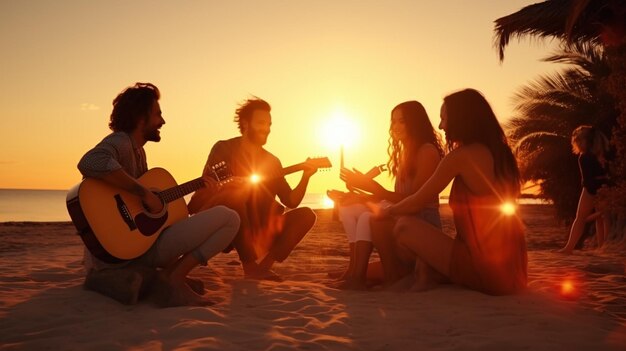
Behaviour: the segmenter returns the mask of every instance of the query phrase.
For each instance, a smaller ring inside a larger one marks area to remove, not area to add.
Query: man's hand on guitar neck
[[[309,178],[313,175],[318,171],[319,166],[315,164],[311,161],[311,158],[307,158],[303,165],[303,177]]]
[[[220,186],[217,180],[214,179],[211,175],[205,174],[201,177],[204,183],[204,187],[208,192],[213,193],[217,191]]]

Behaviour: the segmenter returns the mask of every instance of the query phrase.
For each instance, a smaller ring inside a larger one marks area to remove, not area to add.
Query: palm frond
[[[588,6],[581,11],[577,12],[576,25],[572,26],[571,31],[567,31],[566,27],[568,15],[572,10],[573,0],[548,0],[541,3],[529,5],[514,13],[495,20],[494,33],[494,45],[497,49],[501,62],[504,58],[504,50],[512,38],[520,39],[527,36],[536,37],[543,39],[551,37],[559,39],[565,42],[576,42],[581,41],[598,42],[598,29],[590,20],[593,14]]]
[[[542,76],[529,83],[514,94],[513,100],[518,103],[518,107],[526,101],[532,101],[536,100],[547,101],[553,101],[557,104],[566,104],[570,97],[580,100],[591,100],[591,93],[588,89],[589,85],[588,81],[589,77],[584,72],[571,69],[563,73],[555,73]]]
[[[569,139],[568,137],[561,135],[557,133],[545,132],[535,132],[527,135],[522,138],[514,145],[513,150],[515,153],[522,152],[528,152],[528,150],[548,149],[552,146],[562,145],[564,143],[568,143]]]
[[[576,24],[583,15],[584,12],[590,4],[591,0],[575,0],[571,8],[569,15],[566,20],[565,28],[566,36],[571,37],[574,30]]]

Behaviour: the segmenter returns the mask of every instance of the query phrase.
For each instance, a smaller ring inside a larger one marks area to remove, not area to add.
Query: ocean
[[[70,221],[66,206],[66,199],[67,191],[63,190],[33,190],[11,189],[0,189],[0,222],[19,221],[49,222]],[[323,208],[328,205],[324,204],[324,194],[306,194],[301,205],[317,209]],[[189,201],[189,195],[185,199]]]
[[[0,189],[0,222],[24,221],[41,222],[57,222],[70,221],[66,206],[66,199],[67,191],[63,190],[33,190],[11,189]],[[315,193],[307,193],[300,205],[316,209],[332,207],[332,203],[328,203],[325,194]],[[517,203],[524,204],[546,204],[546,200],[536,199],[520,199]],[[442,196],[440,203],[447,203],[447,199]],[[188,202],[191,195],[185,197]]]

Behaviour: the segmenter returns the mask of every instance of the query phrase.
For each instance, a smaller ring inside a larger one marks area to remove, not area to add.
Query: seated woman
[[[413,266],[413,261],[405,262],[398,258],[401,253],[396,252],[396,246],[391,235],[395,223],[394,219],[370,220],[372,213],[366,204],[376,202],[395,203],[417,190],[433,173],[443,155],[443,148],[423,106],[418,101],[408,101],[398,105],[392,110],[388,151],[389,155],[388,168],[395,181],[394,191],[387,190],[373,179],[370,175],[345,169],[341,169],[341,178],[345,181],[348,188],[363,191],[372,195],[357,197],[347,197],[339,208],[339,216],[344,226],[350,246],[350,264],[339,287],[350,289],[365,289],[369,258],[374,245],[379,251],[386,282],[391,283],[411,270],[403,269],[405,265]],[[435,193],[429,200],[428,205],[412,214],[436,227],[441,227],[438,209],[438,198]]]
[[[520,178],[517,164],[504,133],[487,101],[477,90],[467,89],[445,96],[441,111],[441,121],[439,127],[445,131],[449,153],[445,156],[432,176],[416,193],[393,205],[382,208],[378,215],[382,218],[400,216],[394,231],[398,243],[415,255],[417,262],[415,290],[421,290],[433,287],[438,282],[452,282],[492,295],[513,294],[525,288],[527,280],[527,254],[523,226],[511,205],[519,194]],[[405,216],[427,206],[435,195],[440,192],[453,180],[449,201],[457,233],[453,239],[431,224],[418,218]]]
[[[603,246],[605,239],[605,233],[610,227],[609,215],[605,213],[601,207],[596,204],[596,195],[599,188],[608,183],[609,179],[605,166],[605,155],[608,151],[609,147],[609,142],[605,135],[597,129],[591,126],[583,125],[575,129],[572,134],[571,141],[573,152],[579,156],[578,160],[582,184],[582,188],[578,204],[576,216],[571,228],[568,241],[564,247],[558,251],[567,254],[571,254],[582,236],[586,223],[590,221],[595,221],[597,244],[598,249]]]

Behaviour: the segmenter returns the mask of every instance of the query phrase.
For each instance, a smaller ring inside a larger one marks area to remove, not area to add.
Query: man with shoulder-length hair
[[[159,269],[156,281],[157,303],[163,307],[183,305],[206,305],[212,303],[202,295],[204,289],[193,289],[186,275],[195,267],[207,264],[207,260],[221,251],[231,242],[238,230],[240,221],[237,213],[223,206],[206,209],[172,224],[163,230],[152,246],[142,255],[134,259],[117,263],[104,262],[87,251],[85,262],[88,273],[87,281],[117,274],[126,278],[132,296],[126,303],[136,302],[140,276],[128,275],[127,267],[136,266]],[[155,85],[148,83],[136,83],[119,94],[114,100],[109,126],[113,132],[85,154],[78,164],[78,168],[84,177],[95,178],[107,184],[133,194],[141,200],[148,212],[155,214],[163,211],[164,203],[160,197],[137,180],[148,171],[145,151],[143,147],[148,141],[160,142],[160,129],[165,123],[159,103],[160,93]],[[216,182],[209,177],[205,177],[206,188],[216,187]],[[100,286],[106,291],[110,288]],[[106,284],[106,279],[99,284]]]
[[[231,245],[237,250],[246,278],[254,279],[281,280],[271,269],[273,263],[285,260],[294,248],[315,223],[316,215],[309,207],[298,207],[304,196],[311,176],[317,171],[316,167],[305,162],[302,177],[296,187],[292,189],[284,177],[283,167],[279,159],[264,148],[269,134],[272,122],[270,112],[272,107],[265,101],[256,97],[243,102],[236,111],[234,120],[238,126],[241,136],[226,140],[219,141],[213,146],[204,169],[204,174],[210,173],[210,165],[223,161],[229,166],[234,176],[249,180],[245,183],[228,184],[218,189],[202,189],[194,194],[189,204],[190,212],[194,213],[218,204],[222,204],[235,209],[241,218],[241,228]],[[283,205],[275,201],[277,195]],[[285,207],[292,209],[285,212]]]

